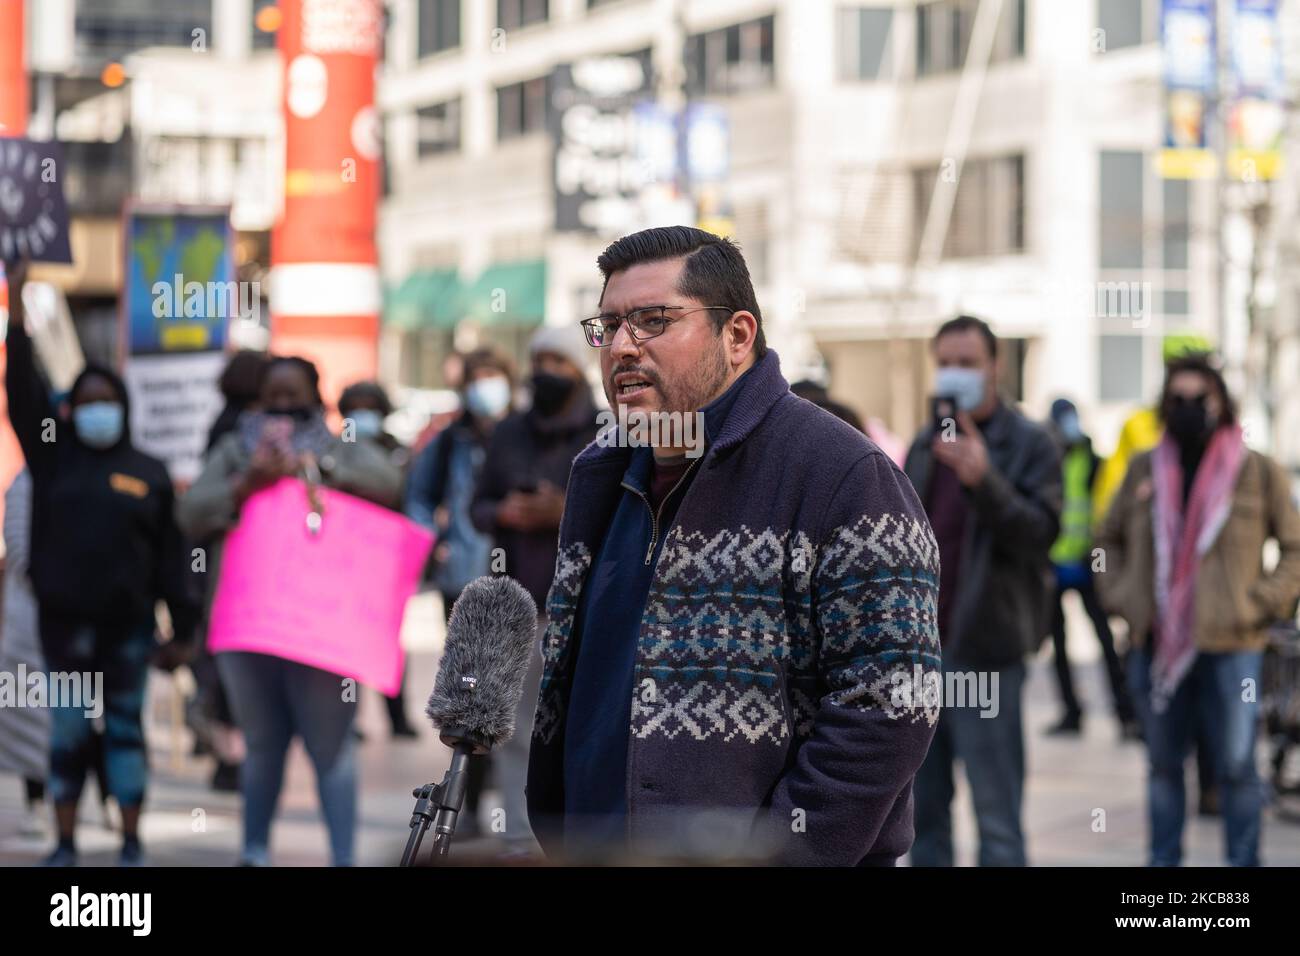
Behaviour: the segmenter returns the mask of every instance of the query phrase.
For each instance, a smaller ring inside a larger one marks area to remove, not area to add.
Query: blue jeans
[[[357,804],[357,781],[354,742],[351,731],[357,703],[344,700],[343,679],[339,675],[272,656],[246,652],[217,653],[217,665],[238,725],[246,739],[247,756],[241,770],[244,821],[243,862],[268,865],[270,831],[282,786],[286,754],[294,734],[301,736],[316,773],[318,793],[329,836],[333,865],[352,865]]]
[[[149,657],[155,646],[152,620],[133,625],[108,624],[65,618],[41,612],[40,628],[47,673],[101,675],[103,738],[97,741],[93,718],[85,714],[96,709],[88,700],[52,700],[49,790],[54,803],[78,803],[87,772],[94,768],[102,745],[104,784],[121,807],[139,807],[144,801],[147,773],[147,754],[141,721]],[[93,681],[91,687],[82,684],[83,695],[94,694]],[[51,691],[61,682],[50,680]]]
[[[1259,714],[1258,693],[1262,661],[1262,652],[1199,653],[1192,670],[1178,687],[1166,711],[1156,715],[1151,708],[1150,649],[1144,646],[1130,653],[1130,684],[1145,729],[1149,762],[1148,802],[1151,866],[1178,866],[1182,859],[1182,838],[1186,807],[1184,767],[1198,714],[1205,730],[1219,788],[1228,864],[1239,866],[1259,865],[1258,850],[1264,794],[1254,758]],[[1257,691],[1244,701],[1243,681],[1250,679]]]
[[[1026,866],[1025,840],[1020,823],[1025,767],[1021,702],[1026,666],[1019,663],[1000,668],[997,701],[998,713],[993,717],[981,717],[978,706],[950,707],[946,697],[934,739],[914,782],[914,816],[915,838],[910,858],[913,866],[953,866],[951,804],[954,794],[953,764],[956,759],[964,764],[973,799],[979,835],[979,866]]]

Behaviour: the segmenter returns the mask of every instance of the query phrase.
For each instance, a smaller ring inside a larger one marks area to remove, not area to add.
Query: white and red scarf
[[[1245,453],[1241,427],[1235,425],[1216,428],[1199,463],[1184,510],[1183,503],[1183,471],[1177,443],[1166,433],[1152,453],[1156,615],[1154,624],[1155,646],[1152,667],[1152,707],[1157,712],[1163,712],[1180,684],[1194,664],[1197,654],[1194,640],[1196,578],[1200,559],[1207,553],[1225,524],[1232,504],[1233,492]]]

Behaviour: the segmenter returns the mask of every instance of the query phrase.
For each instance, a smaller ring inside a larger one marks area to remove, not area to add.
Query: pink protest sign
[[[246,500],[238,524],[226,538],[208,633],[210,651],[250,651],[285,658],[352,678],[391,696],[400,685],[403,660],[399,639],[405,604],[415,592],[434,535],[396,513],[335,490],[320,488],[323,514],[318,533],[313,534],[306,523],[310,507],[303,482],[288,477]]]

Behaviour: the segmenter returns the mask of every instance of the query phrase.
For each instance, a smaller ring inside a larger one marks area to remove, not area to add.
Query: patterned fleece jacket
[[[934,733],[940,706],[932,690],[940,665],[936,615],[939,573],[938,549],[920,500],[899,468],[866,436],[791,392],[770,349],[745,378],[731,412],[699,465],[663,544],[639,626],[632,697],[620,719],[630,720],[627,762],[627,835],[632,845],[651,846],[679,839],[684,820],[719,825],[741,824],[745,843],[777,863],[810,865],[894,864],[913,840],[912,782]],[[544,669],[533,732],[528,781],[528,808],[534,830],[549,855],[561,851],[564,802],[563,762],[566,708],[579,636],[571,633],[584,582],[621,495],[631,449],[598,439],[575,459],[568,487],[543,648]]]

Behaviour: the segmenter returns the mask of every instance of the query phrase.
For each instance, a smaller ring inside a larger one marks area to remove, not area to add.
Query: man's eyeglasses
[[[720,310],[734,313],[730,307],[716,306],[689,308],[681,306],[667,306],[659,305],[634,310],[624,315],[602,315],[583,320],[581,324],[589,344],[596,349],[611,345],[621,324],[626,321],[630,335],[636,341],[643,341],[662,335],[670,323],[694,312]],[[678,316],[667,316],[669,311],[679,312]]]

